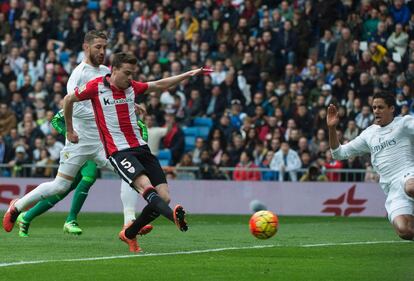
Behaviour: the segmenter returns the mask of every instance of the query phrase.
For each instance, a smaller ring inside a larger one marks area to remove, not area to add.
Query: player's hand
[[[327,118],[326,116],[327,122],[327,126],[330,127],[336,127],[339,122],[339,117],[337,109],[335,105],[331,104],[328,107],[327,114]]]
[[[189,71],[189,75],[192,76],[200,75],[201,74],[206,75],[212,73],[214,70],[210,68],[206,67],[202,67],[194,70]]]
[[[135,103],[135,110],[136,114],[141,115],[146,115],[147,113],[146,109],[144,105]]]
[[[74,131],[67,131],[67,132],[66,136],[69,142],[73,143],[77,143],[79,142],[79,138],[76,132]]]

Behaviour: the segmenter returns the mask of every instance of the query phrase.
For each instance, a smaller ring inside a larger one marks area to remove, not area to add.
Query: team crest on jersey
[[[133,173],[135,172],[135,168],[134,167],[130,167],[128,170],[128,172],[132,174]]]
[[[63,156],[64,156],[65,159],[68,159],[69,157],[69,152],[65,152]]]

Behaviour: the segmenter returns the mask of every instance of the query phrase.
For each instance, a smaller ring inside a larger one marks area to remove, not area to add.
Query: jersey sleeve
[[[131,85],[134,91],[135,96],[137,96],[145,93],[145,92],[148,88],[148,83],[144,83],[135,81],[132,81],[132,85]]]
[[[98,84],[96,80],[93,80],[89,82],[82,86],[78,87],[75,88],[75,94],[77,98],[81,101],[83,100],[92,99],[93,97],[98,95]]]
[[[335,159],[339,160],[348,159],[349,157],[361,155],[365,154],[370,152],[370,148],[366,140],[367,133],[367,129],[354,139],[348,143],[344,145],[340,145],[339,147],[335,149],[331,149],[332,157]]]
[[[414,135],[414,117],[409,115],[407,115],[403,117],[403,124],[404,132],[409,135]]]
[[[65,121],[64,119],[63,110],[61,110],[57,113],[56,113],[54,117],[52,118],[51,123],[55,130],[60,134],[65,135],[66,131]]]

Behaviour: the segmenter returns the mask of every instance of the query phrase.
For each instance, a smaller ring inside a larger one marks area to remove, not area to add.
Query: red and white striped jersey
[[[132,81],[130,87],[124,90],[120,90],[114,86],[109,84],[108,76],[100,77],[90,81],[85,85],[75,89],[75,94],[79,100],[85,100],[90,99],[94,110],[96,123],[100,134],[101,139],[108,157],[118,151],[136,147],[147,144],[142,137],[141,133],[137,124],[137,120],[135,112],[135,103],[134,101],[136,96],[144,93],[148,89],[148,84]]]

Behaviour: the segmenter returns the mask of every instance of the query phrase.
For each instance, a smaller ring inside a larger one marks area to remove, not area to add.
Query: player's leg
[[[169,191],[165,175],[156,157],[152,155],[152,154],[147,146],[143,146],[138,149],[140,151],[135,155],[137,155],[139,162],[144,168],[147,177],[143,177],[134,183],[134,187],[142,186],[146,189],[140,193],[150,204],[144,208],[141,214],[131,226],[127,232],[127,236],[132,235],[144,225],[148,224],[160,215],[160,214],[177,223],[177,214],[183,217],[178,219],[182,225],[178,224],[179,229],[186,232],[187,226],[184,220],[184,215],[185,213],[181,206],[171,213],[171,209],[168,205],[170,201]],[[154,198],[154,202],[152,203],[153,198],[152,197],[153,191],[156,195]],[[154,186],[159,188],[153,188]]]
[[[114,167],[121,177],[137,190],[144,198],[149,203],[143,210],[140,216],[126,229],[120,232],[120,238],[130,246],[130,251],[136,252],[139,251],[136,240],[136,236],[139,230],[149,222],[153,220],[161,214],[178,225],[181,231],[187,231],[187,225],[185,221],[185,211],[179,204],[173,211],[163,199],[159,196],[157,190],[152,186],[162,183],[166,183],[165,176],[158,162],[155,157],[148,159],[145,163],[152,162],[157,164],[156,169],[146,169],[137,158],[137,153],[135,152],[122,153],[118,153],[109,159]],[[162,181],[153,183],[152,183],[147,175],[148,173],[154,177],[155,174],[162,176],[157,179]]]
[[[407,195],[414,200],[414,178],[410,178],[405,182],[404,186],[404,190]]]
[[[35,206],[31,208],[26,212],[20,214],[17,220],[19,227],[19,237],[28,237],[28,231],[30,224],[33,220],[33,219],[49,210],[58,202],[65,198],[72,190],[76,188],[77,185],[81,179],[81,175],[79,172],[68,190],[62,194],[57,194],[40,201]]]
[[[30,206],[34,205],[41,200],[57,194],[63,194],[70,189],[71,184],[73,181],[80,168],[86,161],[89,155],[80,155],[76,153],[69,153],[66,146],[62,151],[60,157],[60,163],[56,177],[53,181],[40,184],[39,186],[21,198],[11,201],[10,205],[3,218],[3,228],[9,233],[13,228],[16,220],[20,213]]]
[[[133,221],[135,220],[135,210],[136,204],[138,200],[138,196],[137,192],[133,189],[131,187],[126,181],[122,180],[121,184],[120,195],[123,206],[124,220],[124,225],[128,225],[129,224]]]
[[[73,197],[70,211],[64,225],[63,230],[66,233],[79,235],[82,234],[82,230],[79,226],[77,222],[77,216],[81,209],[88,195],[89,190],[91,186],[95,183],[97,175],[97,166],[94,161],[88,160],[82,167],[80,171],[81,178],[75,190],[74,197]]]
[[[401,239],[408,240],[414,240],[414,199],[409,196],[408,192],[413,184],[413,174],[407,172],[401,180],[396,180],[390,187],[385,206],[389,215],[389,218],[397,234]]]
[[[401,239],[408,240],[414,240],[414,216],[405,214],[403,215],[399,215],[394,218],[392,222],[395,230],[397,234]]]

